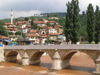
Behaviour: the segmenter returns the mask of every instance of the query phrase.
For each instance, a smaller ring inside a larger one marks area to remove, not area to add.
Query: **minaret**
[[[13,24],[13,10],[11,8],[11,24]]]

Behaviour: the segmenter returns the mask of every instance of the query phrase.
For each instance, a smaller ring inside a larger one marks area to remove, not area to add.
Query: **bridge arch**
[[[17,56],[18,52],[16,51],[10,51],[4,56],[8,57],[11,56]]]
[[[32,65],[38,64],[42,61],[40,60],[41,56],[45,53],[48,54],[48,55],[51,59],[52,61],[52,59],[51,55],[47,52],[43,51],[37,51],[31,55],[29,59],[29,64]],[[50,66],[52,65],[50,64],[49,64]],[[46,66],[46,63],[45,64]]]
[[[80,50],[81,51],[75,50],[74,51],[70,51],[65,54],[62,58],[62,68],[65,68],[70,66],[70,62],[74,54],[78,53],[79,52],[83,53],[88,56],[91,60],[93,60],[95,67],[96,65],[96,63],[92,56],[86,52],[84,52]]]
[[[8,62],[16,62],[17,60],[17,58],[22,58],[22,56],[20,52],[16,51],[9,50],[11,51],[6,51],[5,54],[5,61]],[[20,61],[20,63],[21,63],[21,62]]]

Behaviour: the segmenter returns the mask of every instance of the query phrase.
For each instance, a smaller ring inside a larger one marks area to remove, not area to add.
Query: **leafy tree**
[[[15,21],[20,21],[20,19],[18,18],[16,18]]]
[[[95,38],[94,39],[96,44],[98,44],[98,43],[100,40],[100,15],[99,8],[100,7],[96,6],[95,17]]]
[[[0,35],[5,36],[7,36],[7,32],[5,27],[2,26],[6,24],[5,23],[4,20],[0,20]]]
[[[80,12],[79,8],[78,4],[79,4],[78,0],[72,0],[71,3],[69,1],[67,5],[66,3],[67,7],[66,20],[65,25],[65,30],[64,28],[65,32],[66,40],[68,43],[70,40],[74,43],[77,43],[75,42],[79,41],[80,36],[79,35],[79,30],[80,26],[79,21],[79,10]]]
[[[21,35],[21,31],[20,33],[19,31],[14,34],[16,35]]]
[[[69,2],[66,4],[67,8],[66,19],[64,31],[65,31],[66,41],[68,42],[73,39],[72,38],[73,36],[72,37],[73,27],[73,22],[72,24],[73,20],[73,14],[72,16],[73,13],[72,8],[70,7],[72,7],[70,2]]]
[[[5,24],[4,20],[0,20],[0,25],[3,25],[1,26],[5,25]]]
[[[31,29],[37,29],[37,24],[34,24],[32,19],[31,24]]]
[[[80,9],[79,8],[79,4],[78,0],[72,0],[73,8],[73,26],[74,24],[73,29],[73,35],[72,42],[76,44],[76,41],[77,43],[80,39],[79,31],[80,27],[79,20],[79,13]]]
[[[83,11],[82,13],[83,17],[85,15],[85,11]]]
[[[91,43],[94,39],[95,26],[95,22],[94,11],[92,4],[88,4],[90,5],[87,7],[87,27],[88,39],[89,43]]]
[[[30,19],[34,20],[35,19],[34,16],[29,17]]]
[[[22,33],[22,37],[25,38],[26,37],[25,34],[18,31],[18,32],[15,33],[15,35],[21,35]]]
[[[24,33],[22,33],[22,37],[25,38],[26,37]]]
[[[48,21],[46,25],[50,27],[51,25]]]
[[[13,32],[8,32],[8,35],[13,35]]]
[[[30,19],[27,17],[26,16],[24,20],[27,21]]]
[[[0,26],[0,35],[5,36],[7,36],[7,33],[6,28],[1,25]]]

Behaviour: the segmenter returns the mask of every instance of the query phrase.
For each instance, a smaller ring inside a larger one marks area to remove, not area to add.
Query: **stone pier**
[[[55,53],[52,59],[53,59],[52,62],[52,69],[57,70],[58,70],[62,69],[61,65],[62,61],[60,56],[58,52],[55,52]]]
[[[100,75],[100,55],[97,60],[96,58],[96,71],[92,73],[94,74],[92,75]]]
[[[22,57],[22,65],[24,66],[29,65],[29,57]]]
[[[4,51],[4,47],[0,47],[0,62],[4,62],[4,55],[5,55]]]

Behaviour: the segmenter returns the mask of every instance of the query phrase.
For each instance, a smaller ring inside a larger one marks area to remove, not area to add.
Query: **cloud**
[[[32,16],[35,11],[38,13],[43,12],[66,12],[67,9],[66,4],[68,1],[72,1],[70,0],[0,0],[0,17],[2,18],[9,17],[10,19],[10,16],[8,16],[8,12],[10,15],[10,10],[13,9],[15,13],[14,12],[14,17],[24,16],[28,16],[32,14]],[[99,6],[100,5],[100,1],[98,0],[79,0],[79,5],[81,12],[80,10],[80,14],[82,11],[86,11],[87,9],[87,5],[88,7],[89,3],[92,3],[94,7],[94,10],[97,4]]]
[[[31,11],[15,11],[13,12],[14,18],[21,17],[34,16],[34,14],[39,14],[43,12],[40,11],[35,10]],[[7,12],[0,12],[0,14],[4,14],[0,16],[2,18],[0,19],[6,18],[10,18],[10,13],[12,12],[9,11]]]

